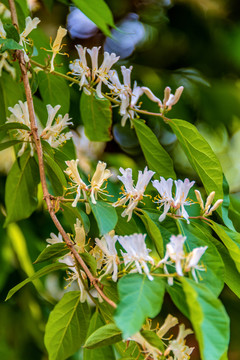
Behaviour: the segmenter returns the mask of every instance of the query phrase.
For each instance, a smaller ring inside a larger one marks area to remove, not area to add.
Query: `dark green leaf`
[[[110,323],[99,328],[94,332],[88,338],[85,343],[84,347],[91,349],[103,346],[111,345],[122,340],[121,332],[114,323]]]
[[[105,346],[100,348],[94,349],[90,349],[84,348],[83,351],[83,360],[115,360],[113,349],[111,346]],[[87,335],[88,339],[96,330],[104,325],[104,323],[98,311],[96,311],[93,315],[91,319]]]
[[[228,348],[229,338],[229,318],[221,302],[213,294],[210,290],[201,284],[198,284],[191,280],[186,278],[181,278],[181,280],[186,297],[190,313],[190,317],[199,345],[202,360],[221,360]]]
[[[5,200],[7,213],[7,217],[5,221],[4,226],[5,226],[11,222],[18,221],[25,218],[29,217],[36,208],[38,203],[37,198],[37,189],[39,181],[39,173],[37,164],[34,158],[30,156],[30,152],[25,152],[21,157],[16,160],[11,169],[7,177],[6,186]]]
[[[75,353],[80,348],[84,341],[86,336],[90,319],[90,310],[88,304],[80,302],[80,295],[79,291],[70,291],[72,292],[65,293],[63,297],[50,314],[46,327],[44,342],[49,354],[49,360],[64,360]]]
[[[0,143],[0,151],[12,146],[16,145],[22,141],[20,140],[11,140],[9,141],[5,141],[7,142]]]
[[[10,39],[4,39],[0,38],[0,45],[2,44],[1,48],[0,49],[0,53],[2,53],[6,51],[7,50],[20,50],[24,48],[15,41],[16,40]]]
[[[84,227],[86,233],[88,233],[90,229],[90,222],[88,217],[85,213],[84,211],[77,207],[72,207],[72,205],[70,204],[65,203],[61,203],[61,207],[63,210],[63,215],[67,222],[71,227],[73,232],[74,232],[74,225],[76,222],[77,217],[80,220]]]
[[[57,243],[46,247],[40,254],[36,260],[35,260],[34,264],[46,261],[52,259],[56,259],[61,257],[65,255],[70,251],[67,247],[65,243]]]
[[[102,31],[106,36],[110,36],[111,34],[108,26],[114,27],[114,23],[112,14],[109,8],[106,3],[102,0],[91,0],[91,2],[89,2],[82,0],[73,0],[73,3],[91,20],[96,24],[98,28],[102,30]]]
[[[19,129],[23,129],[29,131],[31,130],[24,124],[18,123],[19,122],[14,123],[16,122],[12,122],[10,123],[5,124],[1,126],[0,127],[0,133],[7,134],[5,133],[9,130]]]
[[[14,25],[10,24],[4,24],[4,29],[6,32],[6,36],[8,39],[12,39],[18,43],[20,39],[19,34],[17,30]]]
[[[53,188],[57,190],[58,195],[62,195],[63,193],[64,188],[67,188],[67,182],[63,172],[54,159],[52,159],[49,155],[45,153],[44,155],[44,159],[48,166],[48,172],[50,179],[51,181],[52,179],[52,184]],[[56,186],[56,182],[58,183],[58,187]]]
[[[97,263],[95,258],[90,254],[86,252],[85,253],[81,253],[80,255],[81,257],[84,261],[89,267],[93,275],[95,275],[97,270]]]
[[[215,200],[219,199],[223,199],[223,191],[222,186],[223,180],[222,169],[218,159],[208,143],[198,131],[194,125],[185,121],[177,119],[173,119],[169,121],[169,124],[176,135],[190,163],[199,176],[206,190],[207,194],[215,190]]]
[[[59,110],[58,114],[62,114],[64,116],[69,111],[70,103],[70,93],[68,85],[64,79],[42,71],[38,73],[39,83],[39,88],[41,96],[45,105],[49,104],[53,106],[53,107],[60,104],[61,106],[60,110]]]
[[[101,100],[96,98],[94,94],[88,96],[83,92],[81,96],[80,103],[80,110],[82,119],[84,126],[86,136],[92,141],[109,141],[112,139],[111,132],[112,116],[111,107],[111,103],[106,99]]]
[[[129,274],[120,279],[118,283],[118,288],[120,300],[114,317],[116,324],[122,332],[125,339],[139,331],[144,322],[147,317],[155,317],[159,312],[162,305],[165,288],[165,284],[163,280],[158,277],[154,277],[154,281],[150,281],[145,275],[135,274]]]
[[[154,347],[155,347],[163,352],[165,351],[165,349],[164,345],[162,341],[155,332],[148,330],[145,330],[141,331],[141,334],[147,341],[149,343]]]
[[[166,179],[171,178],[176,179],[176,175],[174,171],[172,159],[164,149],[159,142],[157,138],[150,128],[141,120],[134,119],[133,121],[137,136],[143,152],[150,169],[156,172],[157,175],[166,178]]]
[[[39,270],[32,276],[23,281],[14,287],[9,291],[5,301],[9,299],[19,290],[26,284],[35,280],[51,272],[56,271],[62,269],[66,269],[67,267],[68,266],[62,263],[53,263],[55,264],[51,264]]]
[[[105,202],[99,201],[98,200],[96,204],[94,204],[90,201],[89,203],[93,212],[95,218],[97,222],[100,234],[100,236],[106,234],[110,231],[114,229],[117,223],[118,219],[117,214],[115,208],[111,205]]]

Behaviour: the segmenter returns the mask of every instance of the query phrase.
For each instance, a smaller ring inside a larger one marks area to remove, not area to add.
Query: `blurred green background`
[[[136,79],[139,85],[148,86],[162,100],[164,87],[169,86],[174,90],[182,84],[185,88],[181,99],[168,116],[172,118],[181,118],[195,124],[216,153],[221,163],[230,187],[232,204],[236,207],[230,212],[234,220],[234,212],[239,212],[240,206],[240,76],[240,16],[238,0],[107,0],[108,4],[113,13],[115,22],[121,30],[113,32],[113,41],[107,40],[103,34],[86,23],[83,27],[77,26],[74,38],[68,37],[67,45],[71,60],[77,57],[74,45],[79,43],[89,47],[100,45],[109,51],[118,51],[121,56],[119,65],[133,66],[132,79]],[[29,219],[11,225],[6,229],[0,228],[0,287],[1,291],[0,316],[0,359],[15,360],[45,360],[47,356],[43,341],[44,328],[49,314],[55,303],[62,295],[63,285],[56,274],[50,275],[45,279],[26,286],[9,301],[5,304],[4,299],[11,288],[31,274],[39,267],[32,265],[39,253],[46,245],[45,240],[51,231],[55,230],[47,215],[43,213],[43,205],[39,194],[39,208]],[[117,168],[118,164],[135,168],[142,168],[144,163],[134,132],[127,126],[123,128],[119,126],[120,117],[114,109],[113,141],[106,145],[106,151],[103,156],[100,151],[93,157],[86,153],[86,160],[90,163],[98,157],[107,161],[109,165]],[[34,42],[48,47],[49,35],[54,38],[59,25],[67,26],[66,1],[47,1],[31,1],[33,15],[42,19],[40,29],[33,33]],[[179,176],[198,180],[175,138],[158,118],[148,118],[149,124],[172,157]],[[231,319],[231,337],[229,360],[240,360],[239,332],[240,328],[239,301],[227,287],[222,293],[221,298]],[[1,209],[0,222],[4,223],[4,187],[7,173],[12,162],[13,154],[8,150],[0,153],[0,205]],[[77,124],[81,124],[79,109],[79,89],[72,87],[70,115]],[[181,316],[168,297],[163,312]],[[157,112],[158,108],[144,97],[142,108]],[[75,23],[81,21],[68,19],[68,26],[74,29]],[[196,349],[190,359],[197,360],[199,356]],[[64,57],[59,57],[59,63],[69,61]],[[80,352],[71,359],[82,359]],[[46,54],[42,55],[38,56],[40,62]],[[240,225],[235,223],[239,231]]]

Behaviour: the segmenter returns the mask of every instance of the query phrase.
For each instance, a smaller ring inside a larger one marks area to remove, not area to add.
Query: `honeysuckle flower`
[[[55,117],[61,106],[62,105],[57,105],[54,107],[48,104],[46,107],[47,107],[48,117],[47,121],[46,126],[42,132],[41,137],[48,142],[51,146],[51,147],[56,148],[72,137],[72,133],[68,132],[60,134],[62,131],[70,125],[74,124],[71,122],[68,114],[65,114],[64,117],[62,115],[58,115],[56,119]]]
[[[16,72],[15,68],[10,65],[7,60],[9,59],[9,55],[7,51],[0,54],[0,76],[2,76],[2,69],[4,69],[11,74],[12,78],[15,79],[16,77]]]
[[[153,280],[153,278],[150,274],[150,272],[146,262],[150,262],[154,266],[154,262],[153,257],[149,256],[150,249],[147,249],[145,241],[146,234],[140,234],[134,233],[136,234],[123,236],[118,236],[118,240],[119,242],[126,252],[121,251],[124,261],[125,266],[134,262],[136,267],[136,271],[142,275],[142,269],[147,276],[149,280]]]
[[[122,217],[128,216],[127,221],[130,221],[134,209],[137,205],[139,201],[141,201],[144,195],[145,190],[148,184],[155,172],[152,171],[145,167],[144,172],[140,171],[138,173],[138,179],[135,188],[133,184],[132,173],[132,169],[128,167],[125,171],[122,167],[118,170],[121,172],[122,176],[118,176],[118,179],[123,182],[125,189],[123,189],[123,196],[117,200],[113,205],[114,207],[121,206],[125,206],[128,201],[126,209],[122,212]]]
[[[11,107],[8,108],[9,110],[12,114],[7,119],[6,123],[17,122],[25,125],[29,127],[30,128],[30,122],[28,109],[27,102],[25,102],[19,101],[13,108]],[[22,129],[18,129],[16,130],[17,134],[16,135],[18,139],[22,140],[23,142],[22,146],[18,153],[18,156],[21,156],[24,152],[27,147],[27,146],[29,142],[30,148],[30,155],[33,156],[34,154],[34,146],[31,140],[30,130],[28,130],[30,131]]]
[[[179,332],[177,337],[175,340],[171,340],[168,347],[164,353],[165,357],[166,356],[172,351],[174,358],[173,360],[189,360],[190,356],[190,355],[194,349],[194,347],[189,348],[185,343],[186,343],[185,337],[194,332],[190,329],[185,329],[185,325],[181,324],[179,327]]]
[[[82,303],[86,301],[88,295],[83,283],[83,281],[87,279],[87,277],[84,271],[80,270],[79,271],[77,270],[75,262],[72,256],[73,255],[67,255],[60,259],[59,258],[59,262],[66,264],[69,268],[69,273],[68,271],[69,278],[66,280],[70,281],[70,285],[73,281],[77,280],[78,285],[80,290],[80,302],[82,302]],[[81,278],[80,276],[81,273]]]
[[[77,250],[81,253],[84,252],[86,236],[84,227],[80,220],[77,217],[76,222],[74,225],[75,235],[75,237],[74,242],[75,240]]]
[[[174,263],[175,265],[176,271],[179,276],[183,276],[183,261],[185,258],[185,254],[183,248],[184,243],[186,239],[187,238],[180,235],[173,235],[170,237],[170,241],[171,242],[166,245],[166,252],[164,257],[158,264],[158,266],[162,264],[164,264],[164,269],[165,273],[168,273],[166,265],[168,264],[170,265]],[[172,278],[169,278],[169,284],[172,284]],[[167,260],[170,258],[170,261]]]
[[[76,45],[75,47],[76,47],[79,57],[80,58],[75,60],[69,65],[70,71],[71,69],[72,74],[80,78],[79,86],[81,90],[83,86],[84,85],[88,85],[90,76],[91,75],[91,71],[87,64],[86,56],[86,52],[87,48],[80,45]]]
[[[170,314],[169,313],[163,324],[160,328],[156,333],[161,340],[163,337],[170,329],[178,324],[178,319]]]
[[[163,114],[166,112],[170,111],[173,105],[175,105],[179,100],[184,89],[184,88],[185,87],[181,86],[177,88],[174,95],[172,94],[171,93],[171,89],[170,87],[166,87],[164,91],[164,97],[163,102],[159,101],[158,104],[160,108],[160,112]]]
[[[116,241],[117,243],[118,238],[116,235],[112,236],[108,234],[106,234],[101,240],[97,238],[96,237],[95,241],[97,245],[102,251],[104,255],[104,259],[103,261],[105,264],[105,268],[106,268],[103,275],[112,274],[112,280],[116,282],[117,280],[118,270],[118,266],[120,263],[116,248],[115,247]]]
[[[75,189],[76,193],[77,193],[75,199],[72,204],[73,208],[77,206],[77,203],[80,198],[81,194],[81,189],[85,200],[87,200],[86,190],[87,191],[88,191],[88,187],[82,180],[78,171],[78,165],[79,159],[76,160],[66,161],[67,168],[64,172],[68,175],[73,184],[72,185],[70,189]]]
[[[205,206],[204,207],[204,203],[200,193],[198,190],[195,190],[196,197],[200,206],[202,211],[201,210],[202,215],[206,217],[212,215],[213,211],[214,211],[222,204],[223,200],[224,199],[221,199],[217,200],[215,204],[211,207],[212,203],[213,200],[215,195],[215,191],[211,192],[207,198]]]
[[[194,181],[190,182],[189,179],[185,179],[184,181],[180,180],[175,181],[176,193],[174,199],[172,195],[172,189],[173,181],[170,177],[167,181],[162,177],[160,177],[160,183],[158,180],[154,180],[152,183],[159,193],[160,197],[156,202],[160,204],[160,207],[164,206],[164,210],[159,219],[160,222],[164,220],[170,208],[175,211],[177,215],[182,217],[186,219],[189,224],[189,217],[187,212],[184,207],[190,205],[190,201],[187,201],[188,192],[195,182]]]
[[[150,358],[154,360],[158,360],[160,356],[162,353],[159,349],[150,344],[140,333],[141,332],[137,332],[137,333],[131,336],[128,340],[132,340],[140,344],[143,349],[143,352],[145,356],[145,360],[146,359]]]
[[[23,49],[24,55],[24,59],[27,63],[29,60],[29,58],[26,52],[26,44],[30,44],[30,42],[27,38],[31,31],[37,28],[38,23],[39,25],[40,19],[36,17],[34,19],[30,19],[32,18],[28,16],[25,20],[25,27],[24,31],[20,34],[20,39],[19,44],[23,46],[24,50]]]
[[[1,38],[5,39],[6,37],[6,30],[5,32],[3,24],[0,18],[0,38]]]
[[[192,273],[192,275],[195,281],[198,282],[198,279],[196,274],[196,270],[204,271],[206,270],[204,266],[202,265],[198,265],[200,259],[205,252],[208,247],[209,246],[203,246],[205,247],[200,247],[196,248],[190,253],[188,255],[186,259],[186,262],[184,271],[186,272],[191,271]]]
[[[102,186],[105,181],[112,175],[110,170],[108,169],[106,169],[107,164],[103,162],[99,161],[97,165],[96,170],[91,180],[91,189],[90,187],[91,195],[91,200],[93,204],[96,204],[97,194],[100,193],[105,193],[104,189],[101,189]]]
[[[96,92],[99,98],[104,98],[104,97],[101,92],[102,84],[103,83],[107,85],[108,85],[109,76],[109,72],[112,66],[121,58],[114,53],[109,54],[108,52],[104,52],[104,58],[102,63],[98,70],[96,72],[98,79],[99,82],[98,83],[96,88]],[[95,64],[97,63],[95,58],[94,62],[94,66],[96,66]]]
[[[57,237],[57,235],[55,235],[52,231],[50,234],[50,238],[47,238],[46,241],[49,245],[57,244],[58,243],[62,243],[63,241],[62,235],[59,232]]]
[[[50,72],[54,71],[54,60],[57,54],[66,55],[64,52],[64,54],[60,53],[61,50],[64,45],[62,45],[62,39],[66,36],[67,32],[67,29],[63,28],[60,26],[58,29],[56,38],[55,39],[52,46],[52,50],[48,50],[48,51],[52,51],[53,53],[50,64],[51,64]]]

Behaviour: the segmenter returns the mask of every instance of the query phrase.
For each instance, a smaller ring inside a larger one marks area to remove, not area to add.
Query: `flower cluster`
[[[184,273],[191,271],[193,277],[196,282],[198,282],[197,273],[196,275],[196,270],[201,271],[206,271],[205,267],[202,265],[198,265],[200,259],[203,255],[208,247],[207,246],[195,248],[191,253],[185,253],[184,248],[184,244],[187,238],[179,234],[178,236],[172,235],[170,239],[170,243],[166,244],[166,252],[164,257],[158,264],[159,267],[162,263],[164,266],[164,273],[169,274],[168,270],[167,265],[174,266],[178,276],[184,276]],[[173,285],[173,277],[168,277],[168,281],[169,285]]]
[[[36,17],[33,19],[30,18],[32,17],[27,17],[25,20],[25,28],[21,34],[20,33],[20,37],[19,44],[24,47],[23,48],[24,55],[24,59],[27,63],[29,60],[29,58],[27,52],[27,45],[31,45],[32,44],[30,40],[29,41],[28,36],[32,30],[36,29],[40,21],[40,19]]]
[[[173,339],[173,335],[166,337],[168,338],[163,337],[168,333],[171,328],[175,327],[178,323],[178,319],[169,314],[161,327],[154,330],[151,329],[151,323],[149,322],[143,326],[144,329],[154,331],[155,333],[162,341],[163,346],[166,348],[163,352],[162,348],[161,350],[155,346],[151,345],[141,332],[139,332],[131,336],[129,339],[134,341],[138,343],[142,347],[145,358],[150,358],[154,360],[164,359],[169,360],[188,360],[194,348],[187,346],[185,338],[194,332],[190,329],[186,329],[184,324],[179,324],[179,331],[176,339]],[[168,344],[165,342],[168,341]]]
[[[56,115],[59,110],[61,106],[57,104],[54,108],[50,105],[47,105],[48,118],[45,129],[41,129],[41,125],[38,123],[41,134],[40,133],[41,138],[48,142],[54,149],[61,145],[72,137],[72,132],[67,132],[63,133],[61,132],[73,123],[70,120],[69,115],[65,113],[65,116],[59,115],[56,118]],[[7,117],[7,123],[15,122],[26,125],[30,130],[21,129],[17,129],[16,137],[23,142],[22,146],[18,153],[18,156],[21,156],[29,144],[32,157],[34,153],[34,146],[31,139],[31,133],[30,129],[31,127],[27,102],[19,101],[13,108],[11,107],[8,108],[11,113],[12,113],[8,119]]]
[[[73,75],[79,78],[79,86],[86,94],[90,94],[90,88],[96,86],[96,93],[99,98],[103,98],[102,89],[102,84],[105,84],[109,89],[113,98],[120,104],[120,114],[122,117],[121,125],[124,126],[128,118],[131,120],[135,117],[135,112],[139,107],[137,104],[140,97],[144,94],[152,101],[158,104],[161,115],[171,110],[172,106],[176,104],[179,100],[183,90],[183,85],[176,90],[175,95],[171,94],[171,89],[167,86],[164,93],[164,98],[163,102],[153,94],[151,90],[144,86],[140,88],[135,81],[132,89],[131,84],[131,76],[132,66],[128,68],[121,66],[121,71],[123,80],[122,84],[116,70],[111,70],[112,66],[119,60],[119,56],[114,53],[104,52],[104,58],[102,63],[99,67],[98,60],[100,47],[93,47],[92,49],[88,49],[80,45],[76,45],[76,48],[80,58],[75,60],[70,65],[70,69]],[[87,57],[86,58],[87,52],[90,56],[91,60],[91,68],[88,64]]]

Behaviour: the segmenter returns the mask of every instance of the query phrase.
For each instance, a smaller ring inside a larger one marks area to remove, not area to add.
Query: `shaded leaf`
[[[34,264],[46,261],[52,259],[52,260],[55,259],[59,258],[65,255],[70,252],[69,247],[68,249],[65,243],[57,243],[46,247],[40,254],[36,260],[35,260]]]
[[[11,141],[6,141],[2,143],[0,143],[0,151],[15,145],[19,144],[19,143],[23,141],[20,140],[9,140]]]
[[[107,234],[110,231],[114,229],[117,223],[118,219],[117,214],[115,208],[111,205],[105,202],[99,201],[98,200],[96,204],[94,204],[90,201],[89,203],[92,210],[95,218],[97,222],[100,234],[101,235]]]
[[[110,323],[99,328],[90,335],[86,341],[84,345],[84,347],[91,349],[91,348],[95,348],[108,345],[111,345],[122,340],[121,332],[114,323]]]

